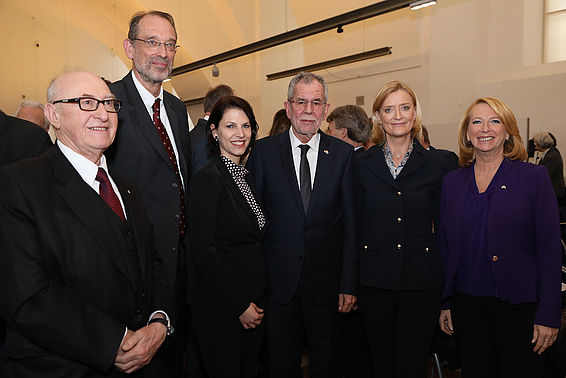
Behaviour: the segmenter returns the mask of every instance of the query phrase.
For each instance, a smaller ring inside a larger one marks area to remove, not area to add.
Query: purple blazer
[[[561,292],[561,249],[559,217],[556,199],[547,171],[543,167],[518,161],[504,159],[493,182],[497,187],[490,199],[487,229],[487,245],[491,270],[495,278],[500,299],[507,300],[512,304],[519,303],[538,302],[535,318],[535,324],[556,328],[560,328]],[[445,263],[446,275],[444,298],[448,299],[452,295],[461,252],[461,233],[467,231],[462,229],[463,208],[468,190],[466,185],[474,171],[470,168],[461,168],[446,175],[443,181],[441,208],[438,231],[438,240],[440,251]]]

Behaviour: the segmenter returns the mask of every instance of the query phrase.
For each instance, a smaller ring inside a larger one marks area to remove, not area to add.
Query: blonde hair
[[[411,96],[416,112],[416,116],[413,127],[411,131],[411,138],[420,140],[422,116],[420,104],[414,90],[406,84],[399,81],[391,81],[383,86],[379,91],[373,104],[372,109],[373,130],[372,131],[371,141],[378,145],[385,143],[385,134],[381,124],[378,120],[376,114],[381,108],[384,102],[389,95],[397,91],[402,90],[406,92]]]
[[[526,160],[527,153],[521,137],[519,131],[516,119],[510,108],[500,99],[489,97],[483,97],[475,100],[467,109],[461,121],[460,121],[458,138],[459,148],[459,165],[467,167],[472,164],[475,157],[475,150],[471,143],[467,138],[467,133],[470,121],[470,114],[473,108],[479,104],[484,103],[491,107],[505,127],[505,129],[509,135],[509,139],[504,142],[504,156],[511,160]]]

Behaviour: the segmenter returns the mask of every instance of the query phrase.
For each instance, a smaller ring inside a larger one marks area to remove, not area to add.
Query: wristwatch
[[[154,317],[148,321],[147,325],[154,323],[160,323],[166,326],[167,330],[166,336],[169,336],[173,334],[174,333],[174,329],[169,320],[170,319],[166,319],[158,317]]]

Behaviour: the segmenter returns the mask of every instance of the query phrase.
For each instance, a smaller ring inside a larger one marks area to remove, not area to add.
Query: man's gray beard
[[[138,66],[135,63],[134,66],[139,75],[143,78],[143,80],[149,83],[154,84],[161,84],[170,74],[172,70],[172,67],[168,67],[168,72],[165,78],[163,79],[157,79],[146,74],[144,70],[140,70]]]

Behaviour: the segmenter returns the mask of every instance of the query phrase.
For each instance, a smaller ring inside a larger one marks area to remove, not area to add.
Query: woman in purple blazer
[[[459,137],[461,168],[446,175],[443,183],[440,219],[438,227],[440,251],[444,258],[446,273],[444,296],[446,302],[440,316],[440,326],[445,333],[456,336],[464,377],[492,377],[535,378],[541,376],[543,360],[541,354],[555,341],[560,324],[561,247],[557,203],[547,171],[542,167],[522,162],[527,156],[513,113],[502,101],[494,98],[479,98],[471,104],[460,124]]]

